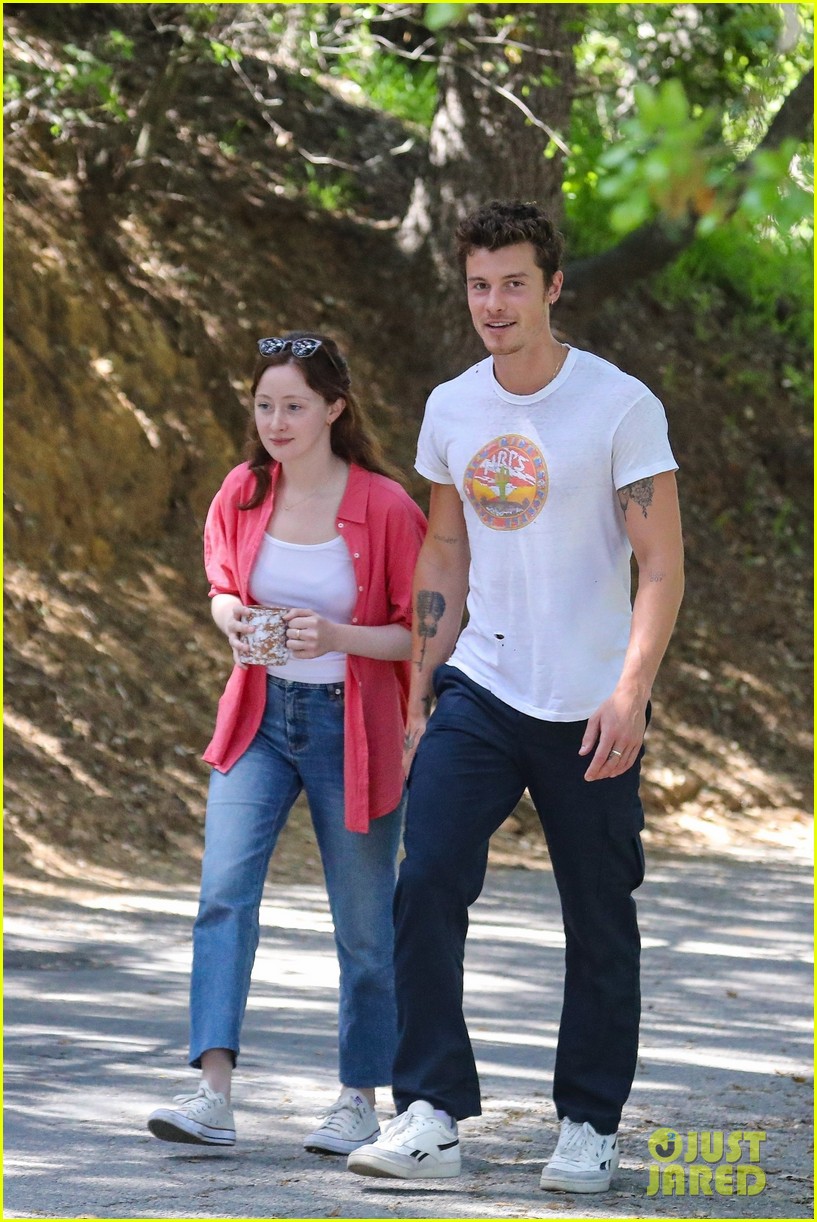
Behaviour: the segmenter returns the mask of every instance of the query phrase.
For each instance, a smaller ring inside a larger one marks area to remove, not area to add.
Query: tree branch
[[[569,150],[559,135],[550,127],[535,115],[526,104],[513,93],[497,83],[490,80],[465,63],[453,60],[445,56],[441,56],[440,61],[446,60],[464,71],[479,83],[502,97],[520,110],[527,120],[546,134],[565,155],[569,155]]]
[[[565,53],[557,50],[556,51],[513,40],[501,35],[494,36],[474,36],[472,40],[474,44],[485,44],[517,49],[544,58],[565,58]]]
[[[600,254],[568,264],[565,270],[565,283],[560,298],[571,326],[583,322],[594,314],[605,301],[619,293],[635,281],[649,277],[673,262],[694,240],[698,216],[692,212],[685,221],[673,224],[662,218],[648,222],[629,234],[614,247]],[[753,152],[777,147],[786,139],[806,140],[813,120],[812,104],[814,72],[812,68],[785,99],[763,138]],[[735,168],[738,175],[747,173],[751,159],[751,155]]]
[[[813,121],[814,83],[814,70],[811,69],[785,99],[757,148],[760,149],[777,147],[787,139],[792,138],[799,140],[804,140]]]

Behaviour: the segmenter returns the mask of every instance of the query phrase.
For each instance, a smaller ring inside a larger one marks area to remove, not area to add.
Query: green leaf
[[[453,3],[441,4],[426,4],[424,12],[424,24],[432,31],[441,30],[448,26],[456,24],[462,20],[469,5]]]
[[[658,102],[658,107],[661,117],[661,121],[669,127],[680,127],[689,120],[689,105],[683,85],[678,79],[671,79],[663,82],[659,89]]]
[[[703,216],[697,221],[696,232],[699,237],[704,237],[715,232],[722,222],[719,216],[714,212]]]
[[[652,155],[646,158],[643,163],[643,173],[646,180],[655,184],[664,184],[670,180],[672,173],[672,166],[667,157],[658,150]]]
[[[648,130],[654,129],[659,120],[659,114],[658,100],[654,90],[644,82],[639,82],[634,85],[633,94],[637,112],[644,127]]]
[[[609,169],[614,169],[618,167],[623,167],[631,157],[632,150],[629,144],[622,142],[604,151],[599,158],[600,164]]]
[[[647,219],[649,212],[649,201],[645,192],[634,192],[630,197],[613,208],[610,214],[610,223],[617,232],[624,233],[636,228]]]

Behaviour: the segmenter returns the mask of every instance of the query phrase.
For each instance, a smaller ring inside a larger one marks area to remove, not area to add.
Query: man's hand
[[[642,745],[646,728],[646,699],[642,694],[617,688],[609,699],[603,703],[589,719],[579,754],[586,755],[595,749],[592,759],[584,777],[588,781],[606,779],[620,775],[628,770],[635,762]]]
[[[611,697],[600,706],[589,720],[579,755],[595,752],[584,778],[590,782],[617,776],[627,771],[635,762],[642,744],[646,727],[646,708],[654,679],[672,632],[683,592],[683,546],[675,474],[669,470],[637,481],[617,491],[625,521],[625,528],[638,565],[638,589],[634,602],[629,642],[619,682]]]
[[[431,698],[424,700],[424,708],[418,713],[408,715],[403,743],[403,776],[408,776],[419,742],[426,730],[430,713]]]

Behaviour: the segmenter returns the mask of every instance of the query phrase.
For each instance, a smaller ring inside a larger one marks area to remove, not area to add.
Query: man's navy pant
[[[583,779],[592,757],[578,754],[587,722],[546,722],[516,711],[448,664],[435,671],[436,707],[418,749],[410,777],[403,860],[395,897],[395,961],[399,1038],[392,1085],[399,1112],[420,1098],[460,1119],[481,1113],[479,1083],[463,1012],[463,964],[469,905],[479,897],[486,873],[489,839],[528,789],[542,824],[561,901],[566,940],[564,996],[554,1074],[554,1099],[558,1116],[589,1123],[601,1134],[615,1131],[635,1073],[640,1013],[640,942],[633,891],[643,882],[644,860],[640,837],[644,817],[638,792],[640,760],[622,776],[590,783]]]

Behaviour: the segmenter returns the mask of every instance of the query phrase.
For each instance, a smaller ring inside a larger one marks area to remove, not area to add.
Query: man
[[[566,939],[565,990],[554,1076],[554,1099],[562,1127],[557,1149],[541,1175],[542,1188],[589,1193],[608,1188],[619,1157],[616,1130],[635,1072],[639,1017],[639,936],[632,893],[644,879],[639,771],[652,686],[675,622],[683,587],[682,542],[672,454],[662,405],[641,383],[587,352],[558,343],[550,329],[550,310],[562,290],[561,237],[538,206],[493,201],[461,222],[456,234],[472,320],[490,356],[430,395],[418,443],[417,470],[432,482],[430,524],[415,573],[413,677],[406,736],[406,760],[411,764],[405,845],[395,902],[399,1043],[393,1081],[398,1114],[378,1140],[349,1156],[348,1167],[359,1174],[408,1178],[449,1177],[461,1171],[457,1121],[480,1113],[479,1083],[462,1010],[463,959],[469,909],[484,885],[489,839],[528,789],[542,823],[561,900]],[[635,553],[639,580],[634,604],[630,599],[630,553]],[[466,593],[469,621],[458,639]]]

